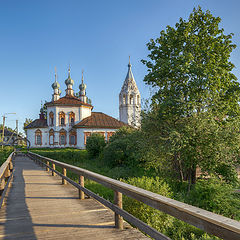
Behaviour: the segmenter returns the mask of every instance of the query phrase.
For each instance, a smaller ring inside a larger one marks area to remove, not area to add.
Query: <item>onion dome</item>
[[[65,81],[65,84],[68,85],[73,85],[74,83],[74,81],[75,80],[71,79],[70,74],[70,68],[69,66],[68,73],[68,77]]]
[[[52,84],[52,88],[55,89],[56,89],[60,88],[60,84],[56,81]]]

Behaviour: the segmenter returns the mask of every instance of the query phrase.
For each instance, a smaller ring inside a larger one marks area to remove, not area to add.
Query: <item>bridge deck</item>
[[[92,199],[78,200],[78,190],[70,185],[61,185],[61,179],[57,176],[52,176],[37,165],[27,157],[19,156],[15,160],[15,170],[12,185],[6,197],[5,204],[0,211],[0,239],[69,239],[120,239],[149,239],[136,229],[132,228],[125,223],[125,230],[118,230],[114,228],[114,216],[112,212],[96,201]]]

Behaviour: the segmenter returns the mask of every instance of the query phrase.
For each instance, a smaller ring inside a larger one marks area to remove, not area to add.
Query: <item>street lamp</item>
[[[2,116],[3,118],[3,124],[2,137],[2,150],[3,148],[4,137],[5,123],[6,115],[13,114],[17,114],[15,113],[6,113]]]

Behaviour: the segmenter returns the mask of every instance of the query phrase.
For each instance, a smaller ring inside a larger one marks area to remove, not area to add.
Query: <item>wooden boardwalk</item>
[[[93,199],[78,200],[78,190],[69,184],[65,185],[61,185],[61,178],[57,176],[52,176],[37,165],[30,159],[25,156],[17,156],[14,161],[15,167],[12,184],[8,191],[5,201],[5,204],[0,211],[0,239],[22,239],[26,240],[31,239],[89,239],[87,240],[96,239],[135,239],[149,239],[138,230],[130,227],[127,223],[124,223],[124,230],[119,230],[114,228],[114,213]]]

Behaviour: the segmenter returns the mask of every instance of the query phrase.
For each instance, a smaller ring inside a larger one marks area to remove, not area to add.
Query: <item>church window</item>
[[[65,124],[65,113],[64,112],[60,112],[59,114],[60,124],[62,126],[66,125]]]
[[[87,139],[90,135],[91,137],[91,132],[84,132],[84,143],[86,146]]]
[[[38,145],[42,145],[42,134],[41,129],[40,131],[39,129],[35,131],[35,144]]]
[[[122,101],[123,99],[123,104],[126,104],[126,95],[124,93],[123,97]]]
[[[70,143],[71,145],[75,145],[75,137],[76,136],[72,135],[70,137]]]
[[[49,137],[49,144],[52,145],[54,144],[54,137],[55,136],[51,135]]]
[[[65,125],[65,118],[61,118],[61,125]]]
[[[69,115],[69,125],[72,126],[74,125],[75,121],[75,113],[71,112]]]
[[[52,128],[49,132],[49,144],[52,145],[54,144],[54,131]]]
[[[50,126],[53,126],[54,124],[54,116],[53,112],[50,112],[49,115],[49,122]]]
[[[130,104],[133,104],[133,95],[130,95]]]
[[[70,132],[69,137],[69,144],[72,145],[76,145],[77,143],[76,138],[77,140],[76,130],[75,132],[74,130]]]
[[[60,145],[65,145],[65,135],[61,135],[60,138]]]
[[[59,141],[60,145],[66,145],[66,132],[63,128],[61,131],[60,129],[59,136]]]
[[[139,106],[140,102],[140,97],[141,96],[137,95],[137,103]]]

